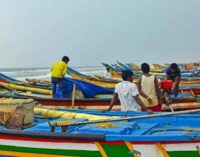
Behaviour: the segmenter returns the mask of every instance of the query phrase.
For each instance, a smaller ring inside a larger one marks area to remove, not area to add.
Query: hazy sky
[[[200,61],[200,0],[0,0],[0,68],[29,67],[48,67],[56,61],[61,59],[64,54],[70,56],[70,66],[76,66],[101,65],[102,62],[110,63],[114,63],[118,60],[124,63],[132,62],[139,63],[145,62],[152,63],[175,62]]]

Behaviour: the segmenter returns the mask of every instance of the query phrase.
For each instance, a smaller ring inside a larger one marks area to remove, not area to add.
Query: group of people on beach
[[[142,75],[139,79],[136,85],[133,81],[134,73],[130,70],[124,70],[122,73],[122,77],[123,81],[119,82],[121,83],[116,84],[113,97],[111,100],[108,110],[111,110],[115,103],[119,98],[121,106],[121,111],[147,111],[148,113],[152,113],[156,111],[161,111],[162,103],[162,98],[161,91],[159,87],[158,79],[154,75],[150,74],[150,66],[146,63],[142,63],[144,64],[141,64]],[[66,91],[63,84],[64,76],[66,75],[68,66],[69,58],[66,56],[64,56],[61,61],[55,63],[51,68],[52,93],[53,97],[56,97],[56,89],[58,85],[61,89],[64,97],[66,95]],[[166,76],[167,80],[169,80],[173,81],[173,92],[176,97],[177,95],[179,90],[179,86],[181,75],[180,70],[177,64],[176,63],[172,63],[168,68],[166,72]]]
[[[146,111],[149,113],[161,111],[162,103],[162,98],[161,91],[159,87],[158,78],[157,80],[156,76],[150,74],[150,66],[146,63],[141,64],[141,69],[143,73],[141,77],[139,79],[137,83],[137,85],[133,82],[133,78],[134,76],[132,71],[130,70],[124,70],[122,73],[122,77],[123,81],[117,84],[115,87],[114,95],[111,101],[110,106],[108,110],[111,110],[118,98],[119,98],[121,105],[121,111]],[[173,91],[174,95],[177,96],[179,88],[180,76],[181,78],[180,70],[177,64],[176,63],[172,63],[169,67],[166,72],[166,76],[167,80],[170,80],[174,82]]]

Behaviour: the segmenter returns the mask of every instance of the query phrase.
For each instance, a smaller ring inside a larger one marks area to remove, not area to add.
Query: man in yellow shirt
[[[61,61],[56,62],[51,68],[51,74],[52,90],[52,94],[55,99],[56,95],[56,90],[57,86],[59,87],[62,92],[62,97],[66,97],[66,91],[64,87],[64,77],[67,72],[69,59],[67,56],[64,56]]]

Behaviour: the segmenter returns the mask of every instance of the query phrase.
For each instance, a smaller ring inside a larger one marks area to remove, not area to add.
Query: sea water
[[[25,80],[27,78],[31,79],[35,79],[50,80],[51,76],[50,72],[50,68],[2,68],[1,70],[0,68],[0,73],[2,73],[10,77],[14,78],[18,80]],[[88,67],[71,67],[75,70],[83,74],[88,75],[103,75],[104,71],[105,71],[105,67],[101,66],[95,66],[91,67],[92,66]]]

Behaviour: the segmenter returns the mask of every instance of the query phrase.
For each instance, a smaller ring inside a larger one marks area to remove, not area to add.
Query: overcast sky
[[[86,66],[101,65],[102,62],[110,63],[114,63],[118,60],[124,63],[132,62],[139,63],[146,62],[150,63],[179,62],[200,61],[200,0],[0,0],[0,68],[37,67],[48,67],[56,61],[60,60],[64,54],[70,56],[70,66]]]

